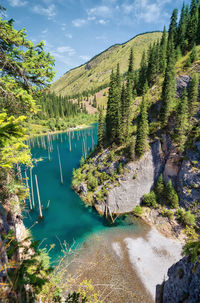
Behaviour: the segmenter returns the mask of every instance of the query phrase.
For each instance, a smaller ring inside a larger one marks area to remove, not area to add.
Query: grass
[[[80,93],[86,90],[95,89],[106,83],[109,83],[110,74],[112,69],[116,68],[118,62],[120,65],[120,70],[123,75],[127,71],[128,65],[128,61],[130,53],[131,47],[133,50],[135,61],[135,69],[138,69],[143,51],[147,51],[149,45],[161,38],[162,32],[154,32],[152,33],[146,33],[138,36],[123,44],[113,46],[102,53],[98,55],[92,59],[87,63],[66,73],[51,86],[51,91],[52,91],[63,96],[75,94]]]

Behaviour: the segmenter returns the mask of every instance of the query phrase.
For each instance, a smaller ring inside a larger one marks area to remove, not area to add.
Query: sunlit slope
[[[70,71],[65,74],[54,83],[53,83],[50,90],[55,92],[55,93],[63,96],[77,94],[87,90],[96,89],[101,86],[109,82],[110,73],[112,69],[116,67],[117,63],[121,64],[120,65],[120,69],[121,73],[125,73],[127,70],[129,54],[132,47],[133,49],[135,60],[135,68],[138,69],[143,51],[143,50],[147,50],[150,44],[157,40],[161,38],[162,32],[154,32],[152,33],[147,33],[139,35],[134,38],[123,44],[119,44],[112,46],[108,49],[93,58],[85,64]]]

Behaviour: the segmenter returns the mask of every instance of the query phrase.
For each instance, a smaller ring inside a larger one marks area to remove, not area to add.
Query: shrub
[[[145,194],[143,197],[143,204],[149,207],[156,207],[157,205],[156,200],[156,196],[154,191],[152,191],[148,194]]]
[[[142,207],[138,205],[137,205],[133,211],[133,213],[137,216],[138,216],[142,215],[143,211]]]
[[[82,156],[80,160],[80,166],[83,166],[85,163],[85,158]]]
[[[186,226],[186,225],[191,226],[195,226],[196,224],[196,218],[194,214],[193,214],[189,211],[185,211],[181,209],[179,209],[176,213],[176,214],[178,221],[182,223]]]
[[[123,170],[122,163],[120,163],[118,167],[118,172],[120,175],[123,174]]]
[[[93,173],[89,173],[88,176],[88,189],[91,190],[95,190],[96,189],[98,185],[98,181],[97,178],[96,178],[91,174]]]
[[[173,214],[174,216],[173,211],[167,209],[163,209],[161,213],[163,217],[164,216],[169,218],[169,220],[172,220],[173,218]]]

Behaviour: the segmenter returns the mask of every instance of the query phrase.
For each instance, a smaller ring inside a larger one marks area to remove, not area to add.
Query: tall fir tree
[[[146,55],[145,51],[144,51],[141,59],[139,72],[138,81],[138,85],[137,90],[138,94],[142,94],[143,92],[143,88],[147,78],[147,66]]]
[[[193,76],[191,81],[190,84],[188,92],[188,96],[189,112],[190,120],[191,122],[194,118],[194,115],[197,113],[199,104],[198,96],[199,94],[199,78],[197,73],[196,72]]]
[[[140,106],[140,114],[138,118],[137,129],[136,141],[135,148],[135,152],[137,156],[137,157],[141,157],[145,152],[148,148],[149,145],[148,142],[149,129],[148,120],[147,106],[146,101],[144,95]]]
[[[191,50],[195,43],[196,43],[197,39],[197,34],[199,19],[199,0],[192,0],[190,6],[190,13],[188,22],[187,27],[186,35],[188,42],[188,50]]]
[[[98,148],[101,149],[103,148],[104,140],[104,123],[103,110],[101,106],[99,112],[99,117],[98,132]]]
[[[159,62],[160,64],[159,71],[164,74],[166,69],[167,61],[167,36],[166,27],[164,27],[164,28],[160,44],[160,50],[159,59],[160,57]]]
[[[176,9],[174,9],[172,13],[169,29],[168,34],[168,41],[173,40],[174,44],[175,45],[176,45],[177,37],[177,24],[178,10]]]
[[[112,128],[112,111],[114,95],[114,88],[115,76],[113,70],[112,70],[110,78],[110,82],[108,96],[107,106],[106,117],[106,138],[108,142],[111,142]]]
[[[188,125],[189,127],[188,118],[188,105],[187,92],[185,88],[182,97],[179,102],[177,113],[176,126],[176,141],[182,149],[185,143],[187,137]]]
[[[188,21],[188,15],[189,13],[185,6],[184,2],[183,4],[179,21],[177,32],[177,45],[175,46],[179,46],[183,55],[186,51],[188,47],[188,43],[186,39],[186,33]]]
[[[132,86],[130,78],[129,80],[128,78],[126,86],[125,101],[125,112],[124,119],[125,117],[124,126],[124,138],[126,142],[130,134],[131,115],[131,111],[132,93]]]
[[[176,78],[175,59],[175,54],[173,41],[172,39],[169,43],[170,54],[168,57],[168,62],[167,67],[165,72],[165,76],[162,89],[162,96],[161,115],[161,120],[163,124],[163,126],[166,126],[168,122],[169,117],[173,108],[175,98],[176,90]]]

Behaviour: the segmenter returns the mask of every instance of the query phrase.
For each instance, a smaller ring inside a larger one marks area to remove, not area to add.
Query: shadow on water
[[[88,236],[114,228],[119,227],[123,227],[133,225],[125,215],[116,219],[114,224],[101,217],[90,207],[85,207],[78,195],[73,191],[71,186],[73,169],[78,167],[81,156],[88,154],[97,142],[97,123],[93,127],[67,133],[63,133],[40,137],[35,138],[28,142],[31,147],[32,157],[36,159],[36,164],[32,171],[33,197],[30,189],[32,203],[34,198],[35,207],[32,212],[28,212],[29,202],[27,198],[27,210],[24,214],[24,222],[26,227],[30,229],[34,239],[40,240],[40,248],[55,246],[50,252],[51,259],[54,261],[61,256],[64,242],[68,248],[72,247],[78,247],[86,240]],[[35,180],[35,175],[37,175],[42,211],[44,218],[42,221],[38,220],[39,213],[38,196]],[[28,184],[31,189],[31,172],[27,169]],[[63,184],[61,184],[61,169],[63,177]],[[58,151],[60,156],[61,167],[60,169]],[[37,161],[40,157],[42,161]]]

